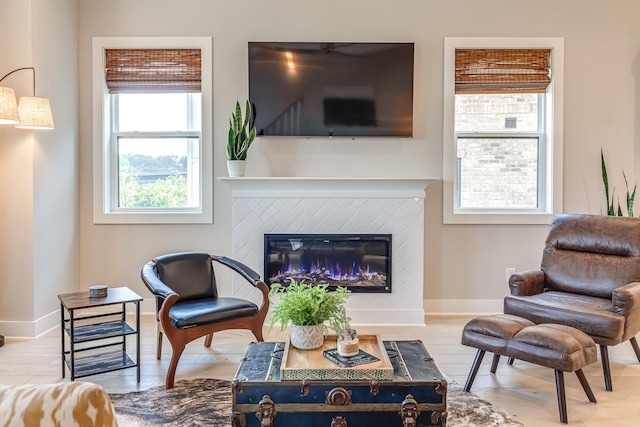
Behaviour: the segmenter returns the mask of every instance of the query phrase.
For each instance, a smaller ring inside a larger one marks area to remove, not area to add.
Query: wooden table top
[[[131,290],[127,287],[118,287],[114,288],[108,288],[107,297],[89,297],[89,291],[83,291],[58,295],[58,297],[63,306],[68,310],[96,307],[115,304],[141,301],[143,298]]]

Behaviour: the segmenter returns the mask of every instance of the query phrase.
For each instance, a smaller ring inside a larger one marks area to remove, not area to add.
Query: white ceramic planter
[[[321,325],[291,325],[291,345],[302,350],[311,350],[316,349],[322,346],[324,341],[324,325],[320,324]]]
[[[241,177],[245,175],[246,164],[246,160],[227,160],[228,171],[229,177]]]

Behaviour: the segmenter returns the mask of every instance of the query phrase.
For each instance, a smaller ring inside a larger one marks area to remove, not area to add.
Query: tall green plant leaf
[[[613,199],[613,193],[612,195],[611,202],[609,202],[609,187],[607,171],[605,162],[602,147],[601,150],[601,164],[602,178],[605,190],[605,194],[607,209],[607,215],[611,216],[615,216],[616,212],[615,214]]]
[[[626,190],[627,213],[629,217],[633,217],[634,215],[634,203],[637,186],[637,182],[634,186],[633,190],[630,195],[629,190],[629,188],[627,179],[625,174],[623,170],[623,177],[625,182]]]
[[[606,202],[607,204],[607,215],[612,216],[624,216],[619,199],[615,195],[615,186],[611,192],[611,197],[609,191],[609,184],[607,171],[602,148],[601,149],[601,160],[602,180],[604,185]],[[634,206],[637,184],[635,184],[632,191],[630,192],[627,178],[623,169],[623,174],[626,190],[626,212],[629,217],[634,217]],[[614,201],[617,201],[617,210],[614,202]]]

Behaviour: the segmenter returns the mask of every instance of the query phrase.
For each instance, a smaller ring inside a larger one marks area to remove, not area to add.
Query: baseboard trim
[[[424,299],[425,313],[435,315],[469,315],[488,314],[503,313],[503,300],[483,300],[461,299],[439,300],[434,300]]]
[[[58,309],[34,321],[0,321],[0,331],[7,338],[36,338],[46,333],[56,327],[60,327],[60,311]]]

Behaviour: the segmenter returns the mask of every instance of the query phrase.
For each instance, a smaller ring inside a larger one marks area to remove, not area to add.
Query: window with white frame
[[[113,208],[118,210],[171,209],[191,209],[198,208],[200,203],[200,183],[199,164],[201,140],[200,123],[200,94],[182,93],[122,93],[112,95],[112,142],[115,161],[111,164],[112,188],[114,204]]]
[[[99,123],[94,130],[94,223],[210,223],[212,219],[211,186],[212,167],[210,134],[202,122],[203,112],[211,110],[210,53],[211,45],[210,38],[94,38],[94,113],[94,123]]]
[[[447,38],[445,42],[444,159],[443,217],[445,223],[547,223],[552,213],[560,209],[561,196],[562,132],[562,39],[523,39]]]

